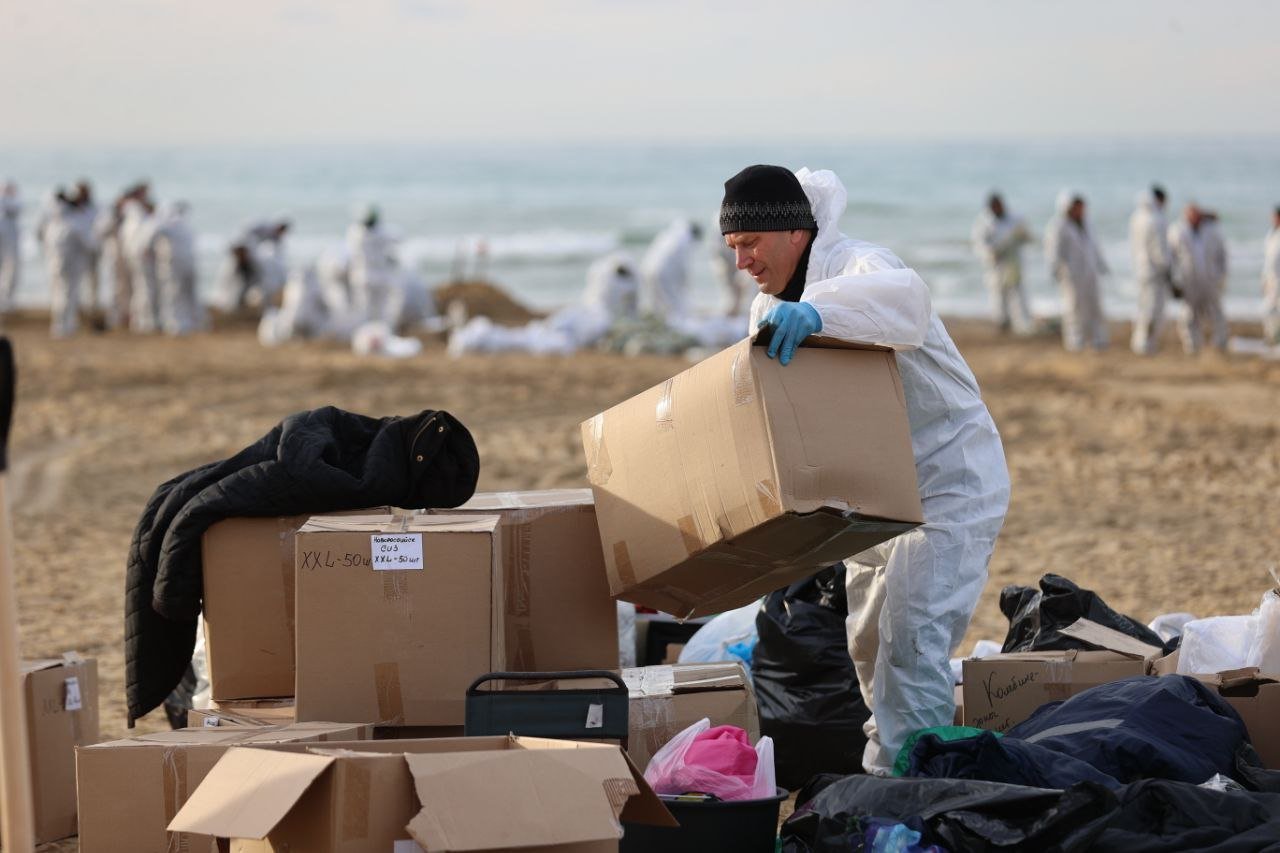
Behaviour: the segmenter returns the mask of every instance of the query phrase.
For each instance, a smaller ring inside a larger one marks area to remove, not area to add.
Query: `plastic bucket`
[[[659,827],[624,822],[624,834],[620,846],[621,853],[709,853],[713,851],[733,851],[737,853],[774,853],[781,804],[790,794],[779,787],[774,797],[760,800],[709,802],[686,802],[664,799],[664,803],[680,824],[679,828]]]

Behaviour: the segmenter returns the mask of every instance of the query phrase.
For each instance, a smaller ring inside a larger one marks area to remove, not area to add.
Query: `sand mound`
[[[466,309],[468,316],[486,316],[500,325],[513,326],[523,325],[544,315],[530,309],[513,298],[499,286],[484,281],[465,281],[442,285],[433,291],[439,310],[444,313],[452,302],[460,302]]]

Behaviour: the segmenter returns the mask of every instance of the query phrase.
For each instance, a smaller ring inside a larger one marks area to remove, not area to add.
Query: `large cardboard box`
[[[963,720],[965,725],[996,731],[1005,731],[1028,718],[1042,705],[1063,700],[1096,686],[1132,676],[1148,675],[1153,661],[1159,657],[1160,649],[1090,620],[1078,619],[1075,623],[1061,629],[1061,633],[1093,646],[1093,650],[1046,651],[1009,653],[964,661],[962,667]]]
[[[580,669],[615,669],[618,665],[617,608],[610,595],[592,495],[588,488],[533,491],[480,493],[459,508],[441,512],[496,515],[500,516],[505,593],[503,612],[506,625],[505,642],[509,667],[514,671],[562,671]]]
[[[812,340],[786,369],[750,341],[744,341],[582,424],[582,434],[611,590],[616,597],[684,617],[722,612],[741,605],[921,524],[922,514],[903,391],[893,352]]]
[[[297,533],[296,624],[296,710],[298,720],[375,721],[378,725],[455,726],[464,722],[465,690],[478,675],[505,669],[501,540],[497,516],[420,515],[415,517],[363,516],[313,518]]]
[[[206,650],[212,694],[215,700],[292,696],[294,688],[294,575],[295,571],[294,536],[311,515],[225,519],[212,525],[202,537],[203,599]],[[366,512],[391,512],[389,508],[381,507]]]
[[[20,667],[25,708],[32,784],[36,839],[41,843],[76,835],[77,828],[75,749],[80,746],[97,742],[99,733],[97,662],[70,652],[61,658],[22,662]]]
[[[759,713],[755,694],[741,664],[733,663],[663,665],[621,670],[621,674],[630,691],[627,753],[643,772],[654,754],[674,736],[703,718],[709,718],[713,726],[733,725],[745,730],[754,744],[760,737]]]
[[[226,750],[233,745],[365,740],[369,735],[369,726],[314,723],[282,727],[255,727],[216,729],[194,728],[145,735],[78,748],[74,758],[80,813],[80,850],[84,853],[169,853],[174,850],[209,852],[212,838],[167,833],[166,826]]]
[[[603,853],[618,850],[619,818],[670,826],[674,820],[617,746],[513,737],[384,742],[353,750],[230,749],[169,825],[171,829],[230,838],[233,853],[303,851],[350,853],[357,851],[503,851],[519,848],[578,853]]]
[[[1002,732],[1027,719],[1044,704],[1065,700],[1090,688],[1124,678],[1146,674],[1147,660],[1111,651],[1068,650],[1008,653],[977,659],[966,659],[963,664],[963,725]]]

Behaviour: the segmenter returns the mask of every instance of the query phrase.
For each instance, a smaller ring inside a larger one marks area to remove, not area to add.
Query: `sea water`
[[[888,246],[929,283],[938,311],[953,315],[984,315],[988,303],[970,241],[971,226],[989,190],[1001,190],[1011,210],[1025,217],[1037,239],[1024,253],[1025,280],[1038,313],[1056,312],[1058,300],[1039,244],[1060,188],[1075,188],[1089,200],[1088,219],[1113,274],[1104,282],[1106,310],[1117,319],[1131,315],[1136,293],[1126,229],[1136,194],[1157,180],[1168,189],[1170,219],[1191,199],[1218,212],[1229,244],[1231,269],[1226,306],[1233,316],[1250,317],[1258,311],[1263,241],[1280,194],[1280,139],[1191,139],[1053,140],[756,144],[533,144],[215,147],[99,149],[69,147],[0,149],[0,176],[18,180],[27,206],[22,222],[25,267],[20,302],[33,305],[48,302],[44,271],[32,232],[40,204],[52,188],[88,178],[102,207],[123,187],[145,177],[159,202],[187,201],[198,238],[201,289],[209,293],[229,240],[252,221],[281,215],[294,223],[287,244],[291,267],[314,261],[325,248],[340,245],[357,206],[373,202],[401,239],[400,260],[433,283],[476,272],[475,246],[484,243],[488,259],[480,272],[535,308],[549,309],[572,302],[582,289],[586,267],[601,254],[620,248],[640,257],[654,234],[681,216],[703,225],[706,239],[690,266],[696,306],[716,311],[725,297],[711,273],[707,240],[720,240],[713,226],[724,180],[744,166],[760,162],[833,169],[849,188],[849,206],[840,226],[847,234]]]

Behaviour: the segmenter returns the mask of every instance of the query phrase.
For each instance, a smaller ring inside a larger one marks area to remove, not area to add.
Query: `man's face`
[[[1202,213],[1196,205],[1188,205],[1184,211],[1185,218],[1189,225],[1194,229],[1198,229],[1203,218]]]
[[[992,214],[998,219],[1002,219],[1005,214],[1005,210],[1003,202],[999,197],[991,199],[989,204],[989,208]]]
[[[736,268],[747,271],[756,282],[761,292],[776,296],[782,292],[794,274],[800,258],[804,251],[809,234],[804,229],[791,231],[733,232],[725,235],[726,245],[735,250]]]
[[[1077,223],[1083,223],[1085,212],[1085,204],[1083,200],[1079,199],[1075,199],[1068,209],[1068,216]]]

